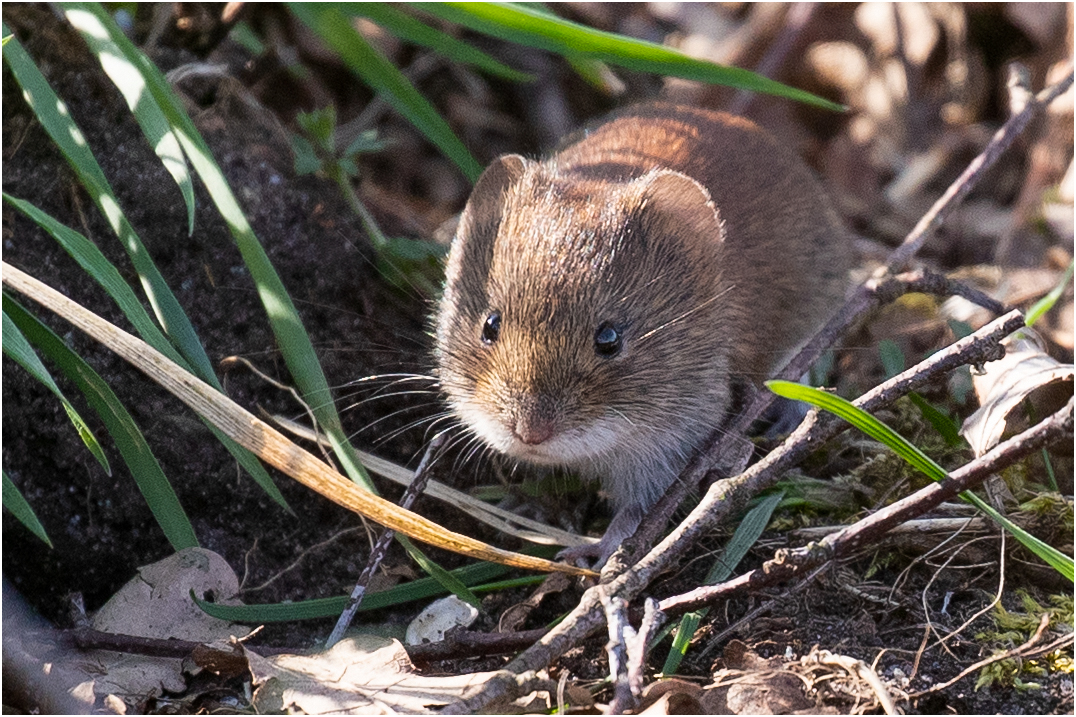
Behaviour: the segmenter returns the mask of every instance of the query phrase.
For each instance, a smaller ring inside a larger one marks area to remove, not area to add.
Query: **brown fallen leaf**
[[[1075,367],[1071,364],[1062,364],[1047,354],[1042,341],[1032,329],[1024,329],[1005,340],[1007,352],[1003,359],[987,364],[983,373],[972,378],[981,407],[964,422],[961,432],[975,451],[976,456],[982,456],[1001,440],[1014,410],[1033,394],[1048,401],[1049,405],[1036,405],[1036,413],[1041,417],[1061,407],[1072,393],[1072,384]],[[1039,389],[1048,394],[1047,388],[1055,384],[1058,396],[1038,396]]]
[[[138,575],[122,587],[95,615],[92,627],[104,632],[160,639],[176,638],[192,642],[210,643],[247,635],[250,629],[206,615],[190,598],[191,590],[200,597],[210,594],[227,605],[238,590],[238,579],[221,556],[201,548],[189,548],[138,570]],[[135,655],[98,650],[84,655],[83,668],[95,679],[94,692],[102,696],[110,694],[133,696],[142,700],[161,695],[163,691],[180,692],[186,688],[183,659]]]
[[[649,684],[644,690],[640,703],[640,715],[708,714],[699,700],[703,693],[702,688],[697,684],[683,680],[674,678],[662,680]]]
[[[427,714],[434,708],[454,702],[468,689],[490,678],[494,673],[479,673],[454,676],[424,676],[416,673],[400,641],[369,635],[358,635],[342,640],[328,651],[311,655],[279,655],[266,658],[246,649],[256,689],[252,704],[261,713],[301,712],[309,714],[382,714],[386,713]]]
[[[705,714],[836,714],[832,708],[817,701],[813,695],[808,694],[809,681],[794,671],[799,665],[779,657],[763,658],[739,640],[732,640],[725,648],[722,661],[723,666],[714,673],[714,683],[705,687],[699,702]]]

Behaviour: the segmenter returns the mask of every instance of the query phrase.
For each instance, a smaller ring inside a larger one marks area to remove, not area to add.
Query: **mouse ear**
[[[510,154],[499,157],[483,172],[476,184],[460,218],[454,239],[447,269],[448,282],[450,286],[465,268],[468,273],[476,272],[484,276],[491,260],[494,243],[502,218],[506,193],[509,187],[521,177],[529,161],[518,155]]]
[[[473,314],[485,310],[485,284],[492,260],[494,245],[503,214],[507,190],[520,178],[529,162],[519,155],[504,155],[495,160],[481,175],[461,215],[446,266],[445,292],[442,301],[442,318]]]
[[[648,224],[665,232],[681,236],[688,242],[694,240],[719,243],[724,240],[724,230],[719,212],[706,188],[696,180],[684,174],[671,170],[659,170],[646,175],[639,180],[644,185],[641,205]]]
[[[522,176],[528,161],[519,155],[509,154],[500,157],[493,161],[480,176],[461,216],[457,231],[457,238],[465,240],[469,237],[492,229],[494,234],[501,221],[505,194],[508,188]]]

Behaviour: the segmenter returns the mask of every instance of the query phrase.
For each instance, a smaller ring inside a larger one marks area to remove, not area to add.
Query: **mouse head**
[[[706,189],[690,177],[670,170],[654,170],[633,178],[601,176],[602,171],[558,173],[555,161],[539,164],[511,154],[496,161],[483,173],[462,215],[449,258],[436,327],[439,380],[456,415],[474,433],[503,453],[534,463],[596,468],[621,461],[624,452],[641,455],[659,445],[678,452],[708,431],[725,407],[728,332],[723,327],[721,297],[729,289],[721,274],[722,224]]]

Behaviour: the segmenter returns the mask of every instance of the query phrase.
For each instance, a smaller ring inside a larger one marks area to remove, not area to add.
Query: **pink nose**
[[[538,445],[548,440],[554,434],[554,428],[552,420],[531,416],[525,416],[518,419],[514,428],[514,433],[524,444],[531,445]]]
[[[510,425],[514,434],[523,444],[532,446],[543,444],[557,433],[557,412],[555,403],[549,396],[538,392],[532,393],[527,392],[518,397],[510,417]]]

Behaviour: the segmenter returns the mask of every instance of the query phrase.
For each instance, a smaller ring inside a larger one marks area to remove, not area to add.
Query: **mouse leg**
[[[772,439],[788,435],[797,428],[806,416],[808,411],[808,404],[798,401],[793,401],[779,396],[770,407],[764,412],[761,422],[770,424],[754,432],[768,438]]]
[[[557,559],[597,570],[604,566],[610,556],[615,552],[622,542],[632,535],[640,524],[645,513],[643,505],[637,503],[626,506],[618,511],[599,542],[587,545],[566,548],[557,554]]]

